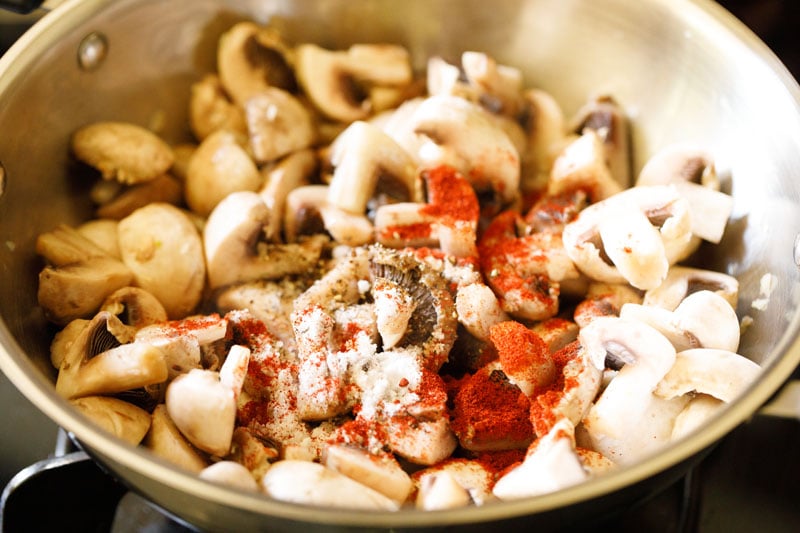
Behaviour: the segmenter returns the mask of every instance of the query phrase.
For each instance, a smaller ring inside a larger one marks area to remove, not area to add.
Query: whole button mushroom
[[[120,249],[123,261],[134,274],[136,284],[151,293],[161,302],[170,318],[180,318],[192,312],[200,300],[205,282],[205,265],[201,238],[194,224],[184,212],[169,204],[155,203],[139,209],[121,221],[118,227]]]

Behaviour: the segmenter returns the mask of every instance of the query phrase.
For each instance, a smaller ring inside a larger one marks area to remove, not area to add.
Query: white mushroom
[[[730,351],[710,348],[696,348],[679,352],[674,364],[655,389],[655,394],[664,398],[669,399],[692,392],[707,394],[725,402],[731,402],[744,392],[760,373],[761,368],[758,364],[743,356]]]
[[[437,477],[441,474],[445,474],[468,493],[470,502],[481,505],[494,499],[491,489],[495,481],[495,474],[479,461],[462,458],[451,457],[434,465],[415,472],[412,476],[420,490],[426,484],[430,485],[439,484],[428,480],[429,477]],[[440,503],[460,503],[464,500],[458,488],[448,482],[434,491],[435,500]],[[420,499],[427,500],[418,494],[416,503],[419,507]],[[446,489],[440,493],[438,489]],[[442,496],[446,499],[442,502]]]
[[[139,444],[148,432],[151,422],[151,415],[143,409],[125,401],[116,398],[104,396],[88,396],[70,400],[70,404],[76,407],[79,411],[105,430],[117,437],[135,446]]]
[[[151,427],[143,443],[145,447],[156,455],[182,468],[198,474],[209,465],[203,455],[190,444],[177,428],[171,419],[164,404],[158,404],[152,414]]]
[[[696,394],[688,403],[675,419],[671,436],[671,440],[677,440],[691,433],[695,430],[702,427],[713,416],[719,412],[726,403],[712,396],[703,394]]]
[[[170,175],[166,174],[142,183],[135,184],[122,190],[119,194],[107,202],[99,206],[95,212],[98,217],[106,219],[121,220],[137,209],[151,203],[160,202],[178,205],[183,201],[183,189],[181,183]]]
[[[369,101],[360,100],[354,89],[353,79],[349,72],[347,52],[327,50],[314,44],[301,44],[295,48],[295,57],[294,66],[298,82],[314,106],[327,117],[336,121],[348,123],[366,118],[370,110]]]
[[[193,134],[200,142],[218,130],[228,130],[243,135],[247,133],[247,128],[244,112],[242,108],[229,100],[221,83],[218,76],[214,74],[207,74],[200,80],[192,84],[189,103],[189,123]]]
[[[139,329],[152,324],[166,321],[168,319],[167,312],[159,300],[149,292],[139,287],[124,287],[109,295],[102,304],[100,310],[109,312],[119,317],[123,323]]]
[[[567,144],[553,162],[547,189],[548,195],[555,196],[567,191],[578,189],[585,190],[592,202],[597,202],[610,197],[622,190],[620,184],[614,179],[606,162],[602,140],[595,130],[587,130],[581,136]]]
[[[266,494],[278,500],[296,503],[334,508],[384,510],[396,511],[399,507],[397,502],[370,488],[318,463],[295,460],[284,460],[274,463],[263,477],[261,487]]]
[[[425,476],[419,483],[419,489],[416,501],[416,508],[424,510],[437,510],[457,508],[469,505],[472,501],[469,492],[463,487],[458,482],[452,474],[446,470],[442,470]]]
[[[37,299],[48,319],[58,324],[66,324],[77,318],[88,318],[97,310],[107,296],[118,289],[129,285],[133,279],[133,274],[127,266],[116,258],[110,256],[101,248],[69,226],[61,225],[52,231],[41,234],[36,241],[36,252],[49,263],[39,273]]]
[[[180,431],[195,447],[214,455],[223,457],[229,454],[236,415],[236,403],[234,391],[220,381],[219,373],[209,370],[194,369],[177,377],[171,382],[166,391],[165,404],[170,417]]]
[[[665,279],[670,265],[685,257],[691,248],[691,226],[688,205],[673,186],[653,186],[628,189],[600,202],[591,205],[580,212],[577,219],[565,226],[563,233],[563,241],[567,254],[585,274],[595,280],[610,283],[628,282],[640,289],[648,289],[656,287]]]
[[[118,224],[118,235],[122,259],[133,273],[137,285],[151,293],[161,302],[170,318],[184,317],[194,310],[201,298],[204,289],[206,272],[201,238],[195,225],[183,211],[169,204],[153,203],[135,211]]]
[[[621,441],[637,431],[637,426],[645,418],[653,391],[675,362],[675,349],[663,335],[653,328],[641,322],[612,317],[603,317],[595,320],[580,331],[579,340],[597,367],[603,367],[608,357],[615,367],[623,364],[617,375],[613,378],[589,411],[583,424],[592,436],[605,436]]]
[[[120,255],[117,234],[117,220],[99,219],[94,219],[83,223],[76,228],[78,232],[101,248],[110,256],[120,260]]]
[[[327,238],[321,235],[313,236],[299,243],[283,244],[259,243],[264,228],[269,222],[269,211],[258,193],[242,191],[230,194],[216,207],[209,217],[203,235],[205,258],[208,270],[208,281],[211,288],[217,288],[235,283],[263,279],[274,279],[295,273],[306,272],[319,258]]]
[[[723,273],[697,268],[676,265],[671,267],[667,276],[660,286],[645,292],[643,300],[643,305],[661,307],[672,311],[689,295],[700,290],[709,290],[722,296],[735,309],[737,304],[739,285],[738,280],[732,276]]]
[[[234,25],[220,37],[217,50],[217,65],[221,82],[236,103],[242,107],[251,96],[271,87],[292,91],[296,88],[296,82],[289,64],[290,51],[275,29],[259,26],[253,22],[245,21]]]
[[[527,135],[527,145],[522,162],[522,168],[521,189],[526,191],[546,189],[551,170],[555,160],[565,140],[565,126],[563,113],[561,108],[551,94],[539,89],[528,89],[523,94],[528,111],[528,118],[525,124],[525,128]]]
[[[192,156],[188,166],[185,184],[185,200],[190,209],[201,216],[208,216],[217,204],[230,194],[239,191],[257,191],[262,185],[262,178],[255,163],[242,146],[234,133],[224,130],[218,130],[204,139]]]
[[[258,492],[259,488],[258,484],[246,467],[234,461],[219,461],[205,468],[199,473],[199,478],[248,491]]]
[[[507,320],[508,316],[502,309],[494,292],[486,285],[482,283],[474,283],[458,287],[455,300],[459,323],[463,325],[471,335],[481,340],[488,340],[491,326]]]
[[[665,185],[680,182],[688,182],[698,184],[716,191],[720,189],[719,179],[717,175],[713,158],[708,151],[698,146],[684,143],[676,143],[661,149],[653,155],[646,161],[639,174],[636,181],[636,186],[649,185]]]
[[[131,184],[151,180],[166,173],[174,162],[174,156],[169,145],[154,133],[138,125],[122,122],[97,122],[79,128],[73,135],[71,141],[71,148],[76,157],[99,170],[105,180],[115,179],[124,184]]]
[[[500,203],[505,204],[514,200],[519,192],[520,170],[520,155],[509,137],[488,115],[482,108],[461,98],[452,96],[431,96],[417,106],[407,124],[413,132],[427,139],[422,143],[416,156],[424,165],[431,166],[449,164],[467,177],[478,192],[492,192]]]
[[[716,244],[720,242],[733,208],[733,196],[690,182],[678,182],[673,185],[682,198],[687,199],[691,216],[691,229],[694,236]]]
[[[521,464],[506,473],[498,480],[493,489],[493,494],[502,500],[510,500],[530,497],[559,490],[576,484],[587,479],[590,475],[584,468],[581,460],[576,451],[576,447],[573,424],[566,419],[562,419],[554,425],[551,431],[532,444]]]
[[[703,290],[687,296],[674,311],[652,306],[625,303],[619,316],[626,319],[638,320],[650,325],[666,336],[678,351],[694,348],[712,348],[733,351],[737,350],[740,338],[740,328],[738,318],[735,311],[725,299],[714,292]]]
[[[105,312],[99,312],[92,320],[87,323],[77,337],[71,342],[62,360],[56,384],[56,392],[69,399],[92,395],[113,394],[164,382],[167,378],[167,367],[162,353],[158,348],[139,342],[127,342],[123,344],[111,331],[116,330],[124,330],[124,326],[115,316]]]
[[[262,196],[270,214],[270,221],[265,230],[265,237],[272,242],[277,242],[281,240],[288,195],[297,188],[307,185],[311,176],[317,168],[318,164],[316,156],[311,149],[304,149],[293,153],[284,158],[280,162],[264,171],[264,184],[258,192]],[[294,239],[293,235],[291,239],[287,239],[291,243]]]
[[[375,303],[376,324],[382,340],[384,350],[388,350],[394,347],[402,338],[408,327],[408,323],[418,303],[413,301],[412,296],[403,286],[391,280],[384,278],[378,278],[373,285],[372,292]]]
[[[323,464],[329,468],[341,473],[401,504],[406,501],[413,488],[413,483],[410,477],[391,455],[375,455],[350,446],[332,445],[327,447],[323,456]]]
[[[328,195],[328,203],[354,214],[363,214],[366,210],[368,202],[383,180],[385,189],[401,200],[417,200],[420,195],[420,186],[417,182],[416,168],[410,156],[393,139],[376,127],[366,122],[358,121],[353,123],[334,141],[331,151],[331,162],[334,167],[334,174],[329,186]]]
[[[297,98],[287,91],[273,87],[268,87],[249,98],[244,105],[244,107],[252,152],[255,159],[258,163],[270,162],[292,153],[309,147],[315,139],[315,134],[311,114]]]
[[[596,132],[602,142],[605,160],[612,176],[623,189],[628,188],[631,184],[631,158],[630,137],[628,120],[621,107],[611,96],[603,95],[591,100],[580,109],[573,120],[575,124],[572,129],[581,135],[588,130]]]

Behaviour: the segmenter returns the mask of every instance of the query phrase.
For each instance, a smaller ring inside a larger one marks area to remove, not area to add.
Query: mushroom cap
[[[325,116],[335,121],[349,123],[366,118],[369,113],[368,103],[359,99],[352,77],[348,69],[347,52],[327,50],[317,45],[308,43],[296,46],[294,65],[298,82],[313,105]]]
[[[124,262],[133,273],[137,285],[151,293],[161,302],[169,318],[179,318],[190,314],[200,302],[204,288],[206,271],[201,238],[195,225],[183,211],[169,204],[153,203],[135,211],[119,223],[118,231],[121,254]]]
[[[174,157],[170,146],[157,135],[138,125],[122,122],[97,122],[79,128],[73,135],[71,142],[72,151],[78,159],[94,167],[100,171],[104,179],[114,179],[126,185],[150,180],[162,175],[173,165]]]
[[[223,460],[212,464],[205,468],[199,473],[199,477],[208,481],[216,482],[236,488],[256,492],[260,491],[258,484],[248,469],[240,463],[229,460]]]
[[[314,266],[320,257],[323,247],[329,240],[325,235],[314,235],[298,243],[282,244],[263,243],[265,227],[269,224],[270,213],[261,196],[254,192],[240,191],[229,194],[215,208],[208,219],[203,232],[203,244],[210,288],[214,289],[235,283],[265,279],[276,279],[287,275],[304,273]]]
[[[355,447],[340,445],[331,445],[326,448],[323,458],[323,464],[328,467],[349,477],[381,493],[400,504],[406,501],[413,488],[413,483],[410,477],[393,457],[389,455],[373,455]]]
[[[754,381],[761,371],[761,367],[756,363],[743,356],[727,350],[704,348],[698,348],[681,351],[677,354],[675,363],[660,382],[655,390],[656,395],[669,399],[692,392],[707,394],[725,402],[732,402]]]
[[[276,87],[290,92],[296,89],[296,81],[289,65],[290,51],[278,33],[273,29],[259,26],[253,22],[245,21],[234,25],[220,37],[217,52],[217,68],[221,82],[227,92],[238,105],[243,106],[250,97],[269,87]]]
[[[172,421],[164,404],[158,404],[152,414],[151,427],[144,441],[144,446],[158,456],[184,469],[198,474],[208,466],[208,462],[201,452],[194,448],[181,433]]]
[[[263,477],[261,485],[264,492],[275,499],[296,503],[338,508],[384,510],[395,510],[399,508],[397,502],[370,488],[346,476],[318,463],[298,460],[282,460],[273,464]]]
[[[151,415],[143,409],[125,401],[116,398],[104,396],[88,396],[70,400],[70,404],[98,425],[115,436],[135,446],[139,444],[148,432],[151,424]]]
[[[224,130],[218,130],[205,138],[192,156],[188,166],[184,192],[186,201],[191,210],[202,216],[208,216],[220,201],[233,192],[242,191],[257,191],[262,185],[262,177],[255,163],[241,145],[235,134]]]
[[[249,98],[244,105],[251,150],[256,161],[262,163],[273,161],[299,150],[310,147],[315,139],[315,133],[311,115],[304,105],[288,91],[273,87],[267,87]]]
[[[241,107],[229,100],[218,76],[214,74],[207,74],[200,80],[192,84],[189,105],[189,121],[193,134],[200,142],[217,130],[226,130],[245,135],[247,130],[244,111]]]
[[[176,377],[166,389],[165,405],[170,417],[183,435],[196,447],[211,454],[221,457],[229,455],[236,415],[236,402],[234,392],[231,388],[220,382],[220,375],[216,372],[200,369],[192,369],[187,373]]]

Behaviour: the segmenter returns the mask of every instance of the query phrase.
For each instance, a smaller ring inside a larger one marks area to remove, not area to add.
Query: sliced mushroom
[[[62,361],[56,384],[56,391],[66,398],[71,399],[85,396],[117,393],[163,382],[167,379],[167,369],[163,354],[156,348],[145,343],[127,342],[132,339],[123,337],[125,344],[111,331],[121,331],[120,336],[125,335],[125,327],[115,316],[105,312],[99,312],[83,329],[70,345]]]
[[[288,47],[274,29],[259,26],[254,23],[246,21],[235,24],[220,37],[217,52],[217,64],[220,80],[228,93],[238,105],[243,106],[250,97],[269,87],[274,87],[293,92],[296,88],[296,80],[289,64],[291,60]]]
[[[100,171],[104,179],[114,179],[124,184],[138,183],[150,180],[165,174],[173,164],[174,158],[171,147],[156,135],[143,127],[134,124],[121,122],[96,122],[80,128],[74,133],[71,142],[72,151],[77,158]]]
[[[574,341],[553,354],[553,360],[558,361],[556,378],[551,385],[530,398],[529,418],[535,434],[541,437],[551,431],[555,423],[562,419],[567,419],[574,425],[580,424],[592,406],[602,385],[603,370],[602,363],[597,361],[594,353],[577,341]]]
[[[409,318],[407,327],[402,337],[395,343],[395,347],[414,350],[418,355],[424,368],[437,372],[446,360],[454,342],[457,322],[453,312],[453,299],[444,279],[440,274],[408,253],[402,253],[380,247],[373,247],[369,271],[374,285],[383,279],[398,285],[408,292],[410,299],[416,304]]]
[[[284,460],[274,463],[264,476],[261,485],[266,494],[278,500],[334,508],[385,510],[396,510],[400,507],[395,501],[370,488],[318,463],[295,460]]]
[[[318,167],[317,159],[313,151],[309,149],[303,149],[290,154],[275,165],[264,172],[265,177],[263,187],[258,191],[270,212],[270,223],[265,229],[266,238],[273,243],[281,240],[288,195],[297,188],[308,185],[309,179]],[[289,242],[295,240],[293,235]]]
[[[347,49],[346,56],[343,60],[347,72],[359,81],[367,84],[385,87],[403,87],[413,82],[413,75],[409,53],[404,47],[398,45],[383,43],[369,44],[354,44]]]
[[[636,181],[636,186],[647,185],[664,185],[682,182],[688,182],[698,184],[716,191],[720,190],[720,185],[713,158],[709,152],[697,146],[683,143],[676,143],[661,149],[648,159],[640,172]]]
[[[36,242],[36,252],[49,263],[40,271],[37,298],[48,319],[57,324],[64,325],[77,318],[87,318],[97,311],[105,298],[116,290],[129,285],[133,280],[133,273],[124,263],[110,256],[101,248],[69,226],[61,225],[52,231],[39,235]]]
[[[646,290],[656,287],[665,279],[670,265],[685,257],[691,246],[691,230],[690,215],[687,202],[670,186],[633,187],[581,210],[577,219],[567,224],[563,232],[563,240],[566,253],[585,274],[594,280],[610,283],[628,282],[640,289]]]
[[[730,351],[707,348],[697,348],[679,352],[673,365],[655,389],[655,394],[666,399],[671,399],[692,392],[707,394],[728,403],[734,400],[745,391],[761,372],[761,366],[743,356]]]
[[[412,480],[395,459],[389,455],[374,455],[353,447],[340,445],[332,445],[327,447],[323,459],[325,466],[343,474],[401,504],[406,501],[413,488]]]
[[[603,368],[608,360],[611,367],[622,367],[606,387],[587,415],[585,424],[590,434],[622,440],[635,431],[637,425],[645,417],[653,391],[675,362],[675,349],[663,335],[653,328],[641,322],[614,317],[603,317],[595,320],[581,330],[578,339],[593,359],[596,367]]]
[[[101,310],[111,313],[119,317],[124,324],[129,325],[137,329],[153,324],[166,321],[168,317],[165,308],[156,297],[144,289],[137,287],[124,287],[111,294],[106,298],[101,306]]]
[[[601,137],[593,130],[589,129],[576,139],[568,143],[559,154],[553,163],[547,189],[548,195],[555,196],[565,192],[579,189],[585,191],[593,203],[606,199],[621,191],[622,187],[613,177],[606,161]]]
[[[207,461],[202,454],[191,445],[181,433],[170,418],[165,404],[159,404],[152,413],[151,427],[144,441],[144,446],[158,456],[184,469],[198,474],[208,466]]]
[[[720,295],[733,307],[737,307],[739,285],[738,280],[732,276],[723,273],[702,269],[676,265],[671,268],[663,283],[658,287],[647,291],[644,295],[643,304],[649,306],[655,306],[673,310],[688,296],[701,290],[709,290]]]
[[[213,289],[240,282],[252,281],[258,279],[275,279],[288,275],[304,273],[316,264],[328,238],[322,235],[313,236],[298,243],[284,244],[269,244],[260,242],[265,227],[269,222],[269,211],[260,195],[254,192],[241,191],[228,195],[212,212],[205,227],[203,238],[209,285]]]
[[[560,350],[577,339],[578,332],[581,326],[576,322],[558,317],[554,317],[549,319],[537,322],[530,329],[539,336],[545,343],[550,353],[554,353]]]
[[[740,337],[740,325],[735,311],[723,297],[711,291],[703,290],[687,296],[674,311],[652,306],[632,304],[625,304],[620,314],[622,318],[638,320],[648,324],[658,330],[668,338],[678,351],[694,348],[712,348],[733,351],[738,349]]]
[[[117,437],[133,445],[138,445],[149,431],[151,420],[150,413],[128,402],[111,397],[101,396],[89,396],[70,400],[70,404],[76,407],[79,411],[105,430]]]
[[[234,391],[220,381],[219,373],[200,369],[193,369],[177,377],[167,387],[165,404],[170,417],[183,435],[196,447],[213,455],[221,457],[229,455],[236,415],[236,403]]]
[[[110,256],[116,259],[120,259],[120,254],[117,233],[117,221],[106,219],[94,219],[83,223],[76,228],[79,233],[94,243],[102,249]]]
[[[185,185],[185,199],[191,210],[202,216],[208,216],[217,204],[230,194],[239,191],[257,191],[262,185],[262,178],[255,163],[240,144],[235,134],[224,130],[220,130],[208,136],[200,145],[193,155],[188,167]]]
[[[247,491],[258,492],[259,488],[258,484],[246,467],[234,461],[219,461],[212,464],[200,471],[199,476],[202,479],[218,483]]]
[[[470,180],[478,193],[491,192],[500,204],[511,203],[519,194],[520,166],[519,153],[507,134],[478,106],[458,97],[441,95],[429,97],[417,106],[407,126],[415,133],[425,138],[416,155],[426,166],[450,165]]]
[[[631,175],[632,155],[630,144],[630,136],[628,120],[619,104],[610,95],[602,95],[591,100],[580,109],[573,120],[574,124],[572,130],[581,135],[588,130],[596,132],[602,142],[605,159],[612,176],[623,189],[628,188],[631,184],[632,179]]]
[[[513,321],[506,321],[493,325],[490,329],[490,339],[497,349],[499,362],[503,372],[508,378],[510,382],[516,385],[526,396],[530,397],[552,383],[556,377],[556,366],[543,340],[535,333],[519,322]]]
[[[681,196],[688,201],[691,217],[691,228],[694,236],[718,244],[721,240],[733,207],[733,197],[727,194],[689,182],[680,182],[673,185]]]
[[[244,111],[240,106],[230,101],[217,74],[207,74],[199,81],[192,84],[189,105],[189,122],[192,131],[197,140],[202,141],[217,130],[227,130],[242,135],[246,135],[247,129]]]
[[[296,242],[302,237],[324,232],[325,227],[320,208],[328,203],[328,185],[304,185],[289,191],[286,197],[285,210],[283,224],[285,241],[289,243]]]
[[[244,106],[252,153],[258,163],[270,162],[292,153],[309,147],[315,139],[315,134],[311,114],[297,98],[287,91],[272,86],[262,90],[248,99]]]
[[[124,190],[110,201],[98,207],[96,213],[98,217],[107,219],[120,220],[131,214],[135,210],[151,203],[160,202],[176,205],[181,203],[183,198],[183,189],[180,183],[174,178],[168,175],[163,175],[146,182],[136,184]]]
[[[539,89],[529,89],[523,93],[527,114],[527,118],[524,124],[527,135],[527,145],[522,162],[522,175],[520,187],[524,191],[529,191],[546,189],[548,180],[555,160],[565,140],[566,131],[563,113],[561,108],[551,94]]]
[[[489,340],[490,331],[493,326],[508,319],[508,315],[502,310],[497,298],[491,288],[482,283],[474,283],[458,287],[455,300],[459,323],[463,325],[472,336],[483,341]]]
[[[358,121],[351,124],[337,139],[333,144],[330,159],[335,168],[328,192],[328,201],[333,205],[354,214],[363,214],[366,210],[368,202],[378,188],[388,191],[393,196],[401,200],[417,200],[420,196],[420,186],[417,182],[416,168],[410,156],[392,139],[376,127],[366,122]]]
[[[624,305],[629,303],[638,304],[642,303],[642,292],[624,283],[615,284],[595,282],[589,284],[585,299],[576,306],[573,314],[575,322],[582,328],[589,324],[594,319],[603,316],[619,316]]]
[[[426,475],[419,483],[419,490],[416,501],[416,508],[424,510],[437,510],[457,508],[467,506],[473,502],[468,491],[458,483],[452,474],[445,470]]]
[[[54,368],[59,369],[64,358],[69,351],[71,344],[78,338],[89,322],[87,319],[74,319],[67,324],[55,334],[50,346],[50,359]]]
[[[119,222],[118,231],[121,254],[124,262],[133,273],[137,285],[151,293],[161,302],[170,318],[179,318],[190,314],[200,302],[205,284],[206,269],[203,254],[203,244],[196,227],[184,212],[170,204],[154,203],[137,210]]]
[[[586,480],[589,476],[576,450],[573,424],[566,419],[562,419],[554,425],[551,431],[532,444],[522,463],[506,473],[498,480],[493,489],[493,494],[502,500],[510,500],[530,497],[559,490]]]
[[[349,70],[347,53],[342,51],[331,51],[313,44],[301,44],[295,50],[295,70],[299,84],[314,106],[327,117],[336,121],[348,123],[364,119],[369,115],[369,103],[355,82]]]
[[[415,472],[412,476],[420,491],[416,501],[417,506],[429,507],[434,499],[437,507],[450,504],[471,503],[481,505],[493,499],[491,488],[494,484],[496,475],[479,460],[451,457],[432,466]],[[440,487],[437,482],[427,480],[431,477],[438,477],[441,473],[457,483],[458,487],[451,485],[449,480]],[[424,485],[435,485],[430,488],[433,493],[430,498],[421,494]],[[468,503],[464,501],[459,487],[467,492],[469,499]]]
[[[712,416],[716,415],[725,404],[725,402],[709,395],[703,394],[695,394],[685,407],[675,419],[671,436],[671,440],[677,440],[691,433],[695,430],[701,428]]]

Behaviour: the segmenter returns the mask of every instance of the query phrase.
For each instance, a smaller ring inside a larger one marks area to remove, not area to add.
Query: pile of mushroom
[[[739,353],[738,282],[726,274],[685,266],[702,241],[719,243],[732,209],[732,198],[721,191],[712,156],[694,146],[670,145],[633,174],[628,120],[621,106],[608,94],[593,98],[568,121],[552,95],[526,86],[520,71],[480,52],[465,51],[458,64],[431,57],[423,77],[413,73],[409,53],[397,44],[357,44],[345,50],[328,50],[311,43],[288,43],[273,29],[245,22],[234,25],[219,41],[217,71],[195,81],[188,100],[193,142],[172,146],[141,125],[109,121],[82,126],[71,139],[72,154],[98,177],[92,193],[97,216],[76,228],[63,225],[39,236],[36,247],[45,264],[39,276],[39,302],[48,319],[61,328],[50,346],[57,391],[103,428],[207,479],[297,503],[375,509],[442,509],[531,496],[561,489],[638,459],[688,434],[741,394],[760,367]]]

